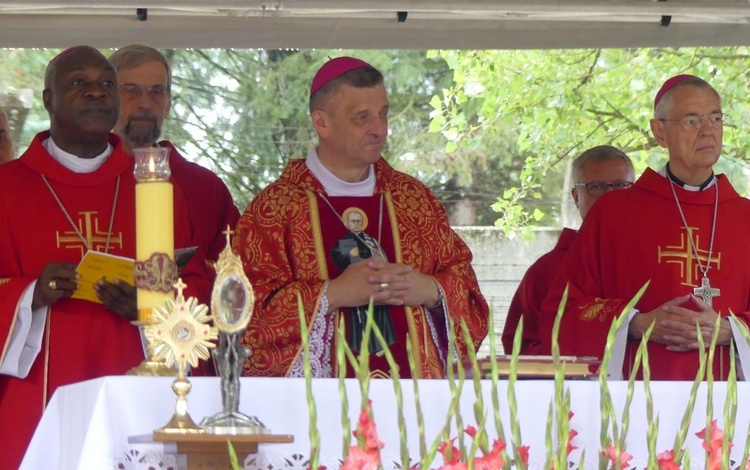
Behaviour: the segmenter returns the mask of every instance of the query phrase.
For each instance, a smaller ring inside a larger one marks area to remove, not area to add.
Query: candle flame
[[[149,172],[153,174],[155,171],[155,163],[153,157],[150,157],[149,166]]]

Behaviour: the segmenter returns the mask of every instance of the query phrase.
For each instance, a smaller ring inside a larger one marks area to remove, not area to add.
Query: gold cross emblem
[[[664,262],[668,264],[678,264],[680,268],[681,284],[687,286],[697,286],[702,275],[698,261],[702,263],[708,263],[708,250],[700,249],[700,236],[695,234],[694,241],[698,254],[697,258],[687,237],[693,237],[693,232],[700,229],[689,227],[683,227],[687,233],[681,233],[680,238],[680,244],[677,246],[658,247],[658,263]],[[720,270],[721,253],[713,254],[710,261],[711,265]]]
[[[97,211],[78,212],[79,217],[77,224],[79,230],[92,250],[101,251],[106,245],[108,232],[105,230],[101,230],[99,226],[99,219],[96,215]],[[79,236],[73,230],[69,230],[62,233],[56,231],[56,239],[58,248],[62,247],[70,249],[79,249],[82,257],[85,253],[86,247]],[[117,236],[113,235],[110,240],[111,245],[118,244],[122,249],[122,231]]]

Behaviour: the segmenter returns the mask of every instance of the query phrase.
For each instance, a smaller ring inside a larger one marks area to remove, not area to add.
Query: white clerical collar
[[[360,182],[356,182],[352,183],[341,180],[322,164],[317,153],[317,149],[313,148],[308,154],[306,161],[306,166],[320,182],[325,190],[328,196],[372,196],[375,190],[376,178],[373,169],[373,165],[370,165],[367,178]]]
[[[710,188],[717,184],[717,179],[715,175],[712,175],[712,180],[703,186],[695,186],[684,184],[678,185],[686,190],[693,192],[697,192],[705,190]],[[668,180],[670,179],[667,173],[667,167],[666,165],[660,169],[658,173],[659,174]]]
[[[81,158],[65,151],[58,147],[51,137],[41,142],[44,147],[56,161],[68,169],[76,173],[90,173],[99,169],[106,161],[113,151],[113,146],[109,143],[103,153],[93,158]]]

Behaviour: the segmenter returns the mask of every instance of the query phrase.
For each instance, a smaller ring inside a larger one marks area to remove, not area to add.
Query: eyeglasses
[[[598,197],[610,190],[614,190],[625,189],[632,187],[634,183],[627,181],[612,183],[607,183],[596,181],[592,182],[586,183],[577,183],[573,185],[576,187],[585,187],[589,195],[593,197]]]
[[[152,102],[162,102],[169,96],[169,92],[166,87],[159,85],[148,87],[132,84],[127,84],[120,87],[122,97],[126,99],[133,100],[140,98],[143,95],[144,91]]]
[[[679,119],[672,120],[668,119],[658,119],[659,121],[666,122],[678,122],[684,131],[691,132],[699,130],[702,126],[704,121],[703,117],[696,115],[689,115]],[[713,113],[708,115],[707,120],[710,126],[715,129],[721,129],[727,119],[727,115],[722,113]]]

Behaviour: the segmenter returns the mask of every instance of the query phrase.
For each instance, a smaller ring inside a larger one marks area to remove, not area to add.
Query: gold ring
[[[54,290],[58,289],[57,288],[57,284],[55,278],[48,283],[48,285],[49,289]]]
[[[385,291],[389,289],[389,284],[385,282],[384,282],[380,284],[380,289],[381,291]]]

